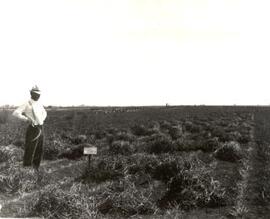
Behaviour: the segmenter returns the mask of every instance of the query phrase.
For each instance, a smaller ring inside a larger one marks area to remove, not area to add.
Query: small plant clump
[[[194,123],[190,121],[186,121],[184,124],[184,127],[186,131],[193,133],[198,133],[202,131],[202,127],[200,125],[194,124]]]
[[[24,153],[22,149],[17,147],[16,146],[11,144],[12,145],[4,146],[0,146],[0,163],[3,162],[10,162],[21,161],[23,157],[23,153]]]
[[[28,217],[34,217],[57,218],[93,218],[97,217],[97,208],[96,206],[97,202],[95,197],[89,194],[84,186],[80,184],[74,184],[69,191],[62,190],[59,184],[49,186],[44,190],[36,197],[32,201],[27,207],[27,211],[23,213]]]
[[[175,176],[171,177],[167,185],[167,190],[165,194],[158,202],[158,206],[162,208],[166,208],[174,206],[178,206],[184,210],[189,210],[193,208],[206,206],[211,207],[215,207],[224,206],[226,203],[225,195],[225,191],[219,182],[211,177],[211,173],[202,164],[199,160],[190,159],[184,162],[184,165],[180,167],[180,168]]]
[[[159,134],[155,134],[149,137],[146,142],[147,145],[145,151],[146,149],[146,152],[155,154],[166,153],[176,151],[176,148],[175,148],[173,143],[171,139],[166,135],[161,133],[157,133]]]
[[[155,131],[151,129],[149,129],[145,126],[141,124],[137,124],[131,127],[131,131],[134,135],[139,136],[146,136],[154,134]]]
[[[168,133],[169,131],[169,134],[173,140],[175,140],[179,138],[183,135],[183,131],[182,126],[178,125],[179,126],[174,126],[170,127]]]
[[[221,160],[225,161],[236,162],[243,158],[243,153],[242,151],[239,143],[235,141],[231,141],[226,143],[225,143],[219,148],[215,151],[215,157]]]
[[[87,168],[79,180],[80,180],[85,183],[96,182],[98,183],[103,182],[110,180],[114,180],[120,178],[118,177],[123,177],[123,171],[125,160],[118,159],[117,157],[113,158],[105,157],[103,157],[103,160],[98,160],[94,161],[91,165],[91,167]]]
[[[59,154],[61,150],[59,149],[61,149],[59,145],[56,141],[51,141],[53,142],[45,142],[44,148],[43,157],[45,160],[55,160],[57,159]]]
[[[116,154],[129,155],[135,152],[135,149],[133,145],[129,141],[117,140],[118,141],[114,141],[109,147],[109,151],[113,154]]]
[[[2,193],[6,193],[10,194],[19,193],[29,192],[37,187],[36,180],[37,182],[37,178],[33,171],[30,171],[30,168],[21,168],[17,165],[14,165],[14,163],[10,163],[7,168],[7,169],[1,172],[0,177],[0,192]]]
[[[79,144],[86,143],[87,139],[87,137],[88,136],[84,135],[81,134],[77,136],[72,139],[72,143],[75,144]]]
[[[98,209],[100,213],[105,214],[118,215],[127,217],[137,215],[150,215],[154,213],[158,209],[154,201],[152,196],[154,187],[146,188],[138,188],[130,176],[117,181],[113,182],[108,186],[106,190],[103,194],[104,198],[102,203],[99,204]]]

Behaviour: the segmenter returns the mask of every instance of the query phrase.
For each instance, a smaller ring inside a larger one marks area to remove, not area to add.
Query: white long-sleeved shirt
[[[45,118],[46,120],[47,114],[47,113],[45,109],[41,103],[37,101],[30,99],[29,101],[24,104],[20,106],[13,112],[13,116],[14,116],[24,121],[30,120],[27,118],[29,118],[33,121],[33,125],[43,125]],[[34,115],[33,113],[34,111]]]

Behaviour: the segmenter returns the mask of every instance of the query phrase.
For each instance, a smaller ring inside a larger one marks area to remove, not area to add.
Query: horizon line
[[[49,109],[52,108],[131,108],[140,107],[138,108],[145,107],[270,107],[270,104],[266,105],[266,104],[227,104],[222,105],[216,104],[193,104],[173,105],[168,104],[158,105],[86,105],[82,104],[80,105],[44,105],[44,107]],[[6,105],[1,105],[0,108],[14,108],[18,107],[18,105],[14,105],[4,104]]]

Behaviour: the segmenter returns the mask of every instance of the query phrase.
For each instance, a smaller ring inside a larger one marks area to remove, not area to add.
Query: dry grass
[[[38,188],[38,185],[36,184],[37,180],[37,175],[32,170],[31,172],[29,168],[24,168],[20,167],[20,165],[12,163],[10,163],[7,168],[3,171],[1,172],[0,177],[0,190],[2,193],[9,194],[21,194],[33,191],[33,190]]]
[[[61,189],[59,184],[55,184],[48,187],[44,190],[30,202],[25,210],[24,215],[29,217],[33,217],[58,218],[93,218],[97,217],[97,201],[95,197],[88,192],[88,188],[80,183],[76,183],[71,187],[69,191]]]
[[[60,112],[50,112],[45,128],[46,138],[45,145],[45,160],[55,160],[69,148],[74,149],[82,143],[91,143],[98,147],[98,155],[92,158],[91,167],[84,172],[79,178],[73,180],[73,185],[61,185],[54,181],[48,186],[42,187],[41,192],[33,197],[24,210],[21,211],[23,216],[42,216],[48,218],[76,218],[137,217],[145,215],[151,215],[157,217],[180,218],[189,210],[208,207],[220,207],[227,204],[226,189],[219,179],[214,177],[215,166],[219,161],[215,158],[220,158],[219,154],[223,154],[225,158],[233,156],[238,153],[239,148],[233,147],[228,142],[232,140],[239,143],[240,150],[242,143],[249,140],[247,132],[238,130],[240,127],[245,130],[251,127],[242,125],[244,120],[237,115],[233,117],[229,114],[223,113],[215,115],[207,114],[209,117],[193,117],[189,116],[183,119],[183,115],[172,108],[172,112],[166,114],[162,111],[148,110],[130,113],[118,112],[112,115],[106,113],[87,111],[65,112],[63,116]],[[30,192],[36,189],[36,180],[34,176],[15,165],[9,165],[1,175],[0,186],[2,193],[19,194]],[[4,142],[22,138],[12,136],[12,131],[15,126],[1,126],[1,130],[8,130],[9,138],[2,141]],[[4,162],[12,156],[3,154],[2,158]],[[14,130],[21,131],[24,126],[19,124]],[[18,163],[20,155],[16,155],[14,161]],[[235,127],[234,121],[241,125]]]

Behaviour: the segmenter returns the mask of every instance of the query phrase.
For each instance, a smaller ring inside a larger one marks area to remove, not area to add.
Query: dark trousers
[[[42,157],[43,151],[43,137],[44,139],[43,132],[43,127],[41,126],[35,126],[29,125],[26,132],[25,145],[23,161],[23,166],[32,166],[35,168],[39,168]]]

